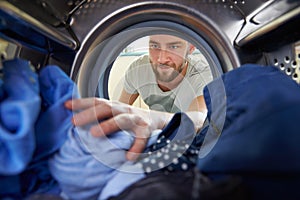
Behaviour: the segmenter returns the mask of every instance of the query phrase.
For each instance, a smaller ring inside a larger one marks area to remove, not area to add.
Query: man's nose
[[[169,52],[168,51],[164,49],[160,49],[158,58],[158,62],[163,63],[165,63],[169,61]]]

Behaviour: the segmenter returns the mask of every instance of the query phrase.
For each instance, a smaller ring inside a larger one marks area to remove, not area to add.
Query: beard
[[[174,80],[178,75],[180,75],[183,70],[186,63],[185,61],[177,70],[175,64],[168,65],[164,64],[153,64],[152,62],[152,68],[157,80],[164,82],[170,82]],[[168,69],[168,71],[161,71],[157,69],[160,67],[166,67],[171,69],[172,70],[171,73]]]

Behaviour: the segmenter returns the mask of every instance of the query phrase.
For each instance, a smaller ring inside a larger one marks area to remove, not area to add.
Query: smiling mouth
[[[165,69],[165,70],[173,68],[168,65],[159,65],[157,66],[161,69]]]

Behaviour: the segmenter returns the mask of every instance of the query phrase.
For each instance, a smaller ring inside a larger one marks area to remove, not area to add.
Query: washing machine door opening
[[[116,14],[101,22],[88,35],[82,45],[81,49],[75,59],[71,76],[77,83],[82,97],[101,97],[109,99],[117,99],[116,95],[121,92],[116,90],[116,85],[122,85],[120,81],[124,76],[124,73],[132,60],[137,57],[148,54],[148,38],[154,35],[168,35],[180,38],[195,46],[195,50],[191,56],[199,55],[204,63],[207,63],[210,69],[211,76],[215,78],[230,70],[239,66],[239,61],[232,44],[229,41],[225,34],[222,33],[212,21],[199,12],[190,17],[191,10],[187,9],[183,12],[181,6],[179,10],[177,5],[167,6],[165,9],[158,12],[154,5],[153,7],[145,6],[145,14],[140,16],[141,10],[137,13],[126,10]],[[185,23],[179,23],[179,19],[187,22]],[[145,42],[137,46],[141,41]],[[152,20],[158,18],[160,20]],[[113,79],[117,76],[117,80]]]

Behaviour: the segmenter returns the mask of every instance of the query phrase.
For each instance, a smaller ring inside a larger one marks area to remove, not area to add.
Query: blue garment
[[[64,196],[71,199],[106,199],[110,196],[117,195],[128,186],[144,177],[144,172],[141,165],[127,161],[125,155],[134,140],[134,136],[128,132],[124,131],[117,132],[107,137],[93,137],[89,131],[89,126],[85,127],[74,127],[69,130],[68,135],[68,139],[55,156],[49,160],[49,164],[51,172],[60,185]],[[154,137],[159,134],[154,131]]]
[[[66,100],[78,98],[79,94],[77,88],[75,84],[59,67],[55,66],[48,65],[47,67],[43,68],[39,74],[39,81],[41,93],[42,103],[42,111],[41,111],[35,126],[36,136],[36,144],[43,144],[36,147],[34,160],[37,160],[50,155],[56,151],[62,146],[66,139],[68,130],[72,127],[71,120],[72,115],[72,111],[65,109],[64,104]]]
[[[220,78],[215,80],[204,89],[204,95],[209,111],[208,117],[210,124],[213,128],[207,130],[207,135],[211,138],[210,142],[204,143],[203,152],[199,156],[197,166],[203,172],[211,176],[230,175],[237,175],[243,178],[250,190],[253,199],[300,199],[300,193],[298,187],[300,183],[300,179],[299,175],[300,169],[300,139],[298,122],[300,118],[300,88],[298,84],[282,73],[276,67],[263,67],[255,65],[244,65],[239,68],[227,73]],[[225,115],[213,115],[213,113],[225,110]],[[209,149],[204,146],[212,144]]]
[[[16,59],[3,62],[3,94],[4,96],[0,104],[0,119],[1,123],[0,128],[0,162],[1,160],[0,171],[0,175],[16,175],[23,171],[27,166],[31,160],[35,148],[34,135],[34,124],[39,114],[41,101],[39,95],[39,86],[36,73],[34,73],[30,67],[29,62],[21,59]]]
[[[65,141],[67,137],[67,130],[72,126],[70,119],[72,112],[66,111],[63,107],[65,100],[76,97],[78,97],[77,88],[73,94],[73,89],[77,87],[64,72],[56,66],[47,66],[41,70],[40,74],[36,74],[31,68],[28,61],[17,59],[4,62],[4,67],[3,71],[4,75],[1,95],[0,112],[0,120],[1,124],[0,131],[0,137],[1,149],[0,153],[1,157],[0,175],[0,198],[8,197],[12,199],[21,199],[33,193],[51,193],[58,194],[60,191],[48,168],[48,159]],[[39,94],[39,87],[41,91]]]
[[[50,193],[58,194],[60,190],[55,180],[51,174],[48,165],[48,159],[63,145],[67,138],[67,131],[73,126],[71,122],[72,112],[64,108],[65,101],[74,98],[78,98],[79,96],[76,85],[58,66],[48,65],[40,71],[39,76],[40,95],[42,100],[42,108],[35,125],[35,139],[36,147],[32,161],[26,172],[26,179],[23,175],[23,183],[28,180],[28,190],[35,193]]]

